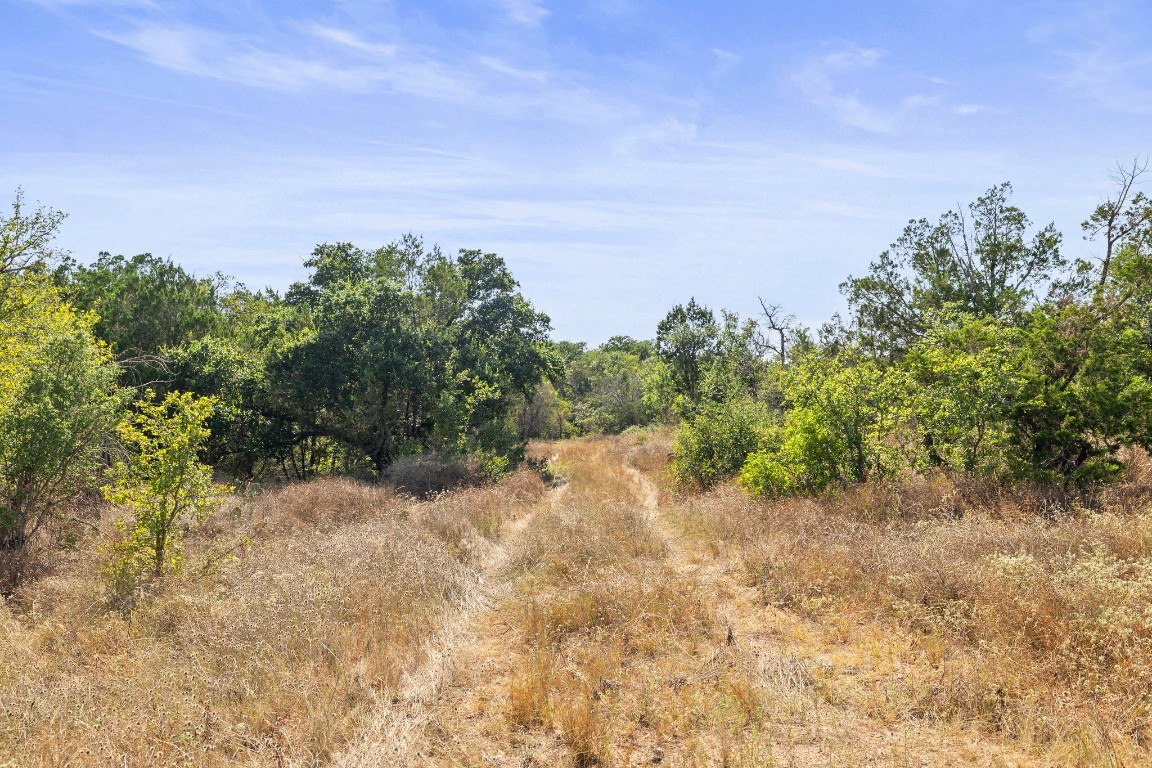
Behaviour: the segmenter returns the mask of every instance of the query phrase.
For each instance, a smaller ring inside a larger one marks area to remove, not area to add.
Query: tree
[[[107,342],[121,359],[157,359],[166,350],[217,331],[222,321],[221,305],[227,282],[222,275],[199,279],[171,261],[145,253],[129,258],[104,252],[90,266],[79,266],[69,260],[57,270],[57,279],[67,290],[78,307],[95,312],[98,317],[95,332]],[[145,364],[144,376],[156,374],[155,368]]]
[[[744,398],[760,400],[768,367],[763,355],[762,339],[757,321],[751,320],[741,321],[737,314],[722,309],[723,322],[716,334],[714,347],[705,371],[701,391],[707,399],[715,401]]]
[[[706,369],[715,353],[719,331],[714,315],[707,307],[697,304],[694,298],[685,305],[676,305],[658,325],[655,344],[657,357],[668,367],[675,394],[682,402],[681,410],[687,410],[699,402]]]
[[[788,349],[796,337],[799,331],[795,316],[791,314],[785,314],[781,305],[775,304],[767,304],[761,297],[759,301],[762,310],[763,318],[760,324],[763,330],[762,335],[757,340],[760,347],[764,352],[774,354],[778,359],[781,366],[786,365],[788,361]]]
[[[619,345],[610,342],[595,350],[584,352],[568,365],[565,382],[565,396],[570,399],[570,421],[577,434],[618,433],[631,426],[647,423],[650,419],[650,410],[644,399],[644,385],[641,375],[641,356],[622,350],[636,347]]]
[[[1051,223],[1026,240],[1030,221],[1021,210],[1008,204],[1012,185],[1004,183],[989,190],[968,207],[968,212],[948,211],[934,225],[924,219],[910,222],[899,239],[872,264],[867,277],[850,277],[840,286],[851,307],[859,337],[867,352],[897,358],[924,335],[933,314],[945,310],[1006,321],[1017,319],[1045,292],[1050,281],[1063,275],[1067,265],[1060,253],[1061,237]]]
[[[0,216],[0,276],[17,274],[33,268],[41,268],[58,259],[61,254],[50,246],[66,214],[59,211],[38,207],[29,214],[23,200],[23,191],[17,188],[12,206],[12,216],[5,218]]]
[[[546,336],[550,321],[524,299],[504,262],[495,255],[467,249],[450,258],[435,248],[426,251],[420,238],[411,236],[371,252],[346,244],[319,246],[306,264],[312,271],[308,281],[292,286],[285,303],[307,321],[269,364],[269,373],[296,426],[296,441],[331,440],[354,461],[358,455],[379,475],[401,454],[425,451],[494,451],[511,457],[520,447],[513,410],[554,367]]]
[[[134,516],[120,525],[126,536],[116,550],[110,572],[115,581],[133,581],[147,571],[157,577],[178,567],[181,561],[182,527],[195,525],[214,509],[221,496],[231,489],[213,482],[211,467],[201,463],[198,455],[210,433],[205,424],[214,406],[213,398],[198,398],[190,393],[169,392],[160,402],[150,402],[155,395],[148,391],[146,399],[135,403],[135,413],[119,425],[118,434],[129,455],[110,468],[110,482],[101,489],[109,502],[126,506]]]
[[[677,433],[675,453],[670,470],[679,485],[706,489],[738,473],[750,455],[762,447],[773,420],[766,406],[746,398],[735,398],[725,401],[705,401],[695,415],[682,423]]]
[[[1126,245],[1137,247],[1141,245],[1152,246],[1152,203],[1143,192],[1139,192],[1135,188],[1148,166],[1147,162],[1134,161],[1129,168],[1118,164],[1110,176],[1116,185],[1116,195],[1100,204],[1082,225],[1087,240],[1102,240],[1105,248],[1095,284],[1096,291],[1102,291],[1111,279],[1113,259],[1118,250]]]
[[[1039,370],[1025,330],[992,319],[953,315],[933,323],[922,340],[913,346],[900,366],[909,374],[905,406],[922,443],[917,447],[929,466],[947,468],[970,474],[1006,474],[1021,468],[1012,440],[1013,417],[1035,392]]]
[[[92,337],[93,317],[74,311],[45,276],[26,272],[0,276],[0,385],[0,550],[21,550],[63,503],[88,484],[98,471],[102,452],[109,444],[122,407],[122,396],[116,385],[119,370],[107,350]]]

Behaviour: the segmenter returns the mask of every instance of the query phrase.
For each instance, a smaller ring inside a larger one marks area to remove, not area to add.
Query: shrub
[[[126,506],[134,517],[118,523],[125,537],[112,548],[113,558],[106,571],[115,595],[122,596],[147,572],[157,577],[180,566],[182,527],[195,525],[213,510],[219,498],[231,489],[213,482],[211,467],[201,463],[197,455],[210,433],[203,423],[211,415],[214,399],[197,398],[189,393],[171,392],[159,404],[143,401],[136,403],[137,413],[119,426],[120,437],[130,452],[127,458],[116,463],[111,470],[111,483],[102,489],[109,502]]]
[[[814,357],[788,369],[783,377],[785,396],[792,406],[777,434],[741,465],[740,483],[751,493],[772,496],[795,492],[820,490],[840,482],[864,482],[874,477],[892,474],[902,463],[900,440],[893,437],[901,424],[901,399],[903,380],[898,370],[885,370],[869,360],[851,364],[844,360]]]
[[[0,275],[0,549],[18,554],[53,515],[57,508],[91,482],[121,412],[122,401],[116,386],[117,369],[108,352],[91,334],[92,318],[76,312],[41,275]]]
[[[732,400],[703,405],[697,415],[683,426],[678,433],[671,470],[678,484],[708,488],[738,472],[749,455],[761,447],[772,418],[766,405],[749,400]]]

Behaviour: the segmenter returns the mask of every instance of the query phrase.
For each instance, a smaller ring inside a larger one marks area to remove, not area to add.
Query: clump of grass
[[[384,481],[400,492],[419,498],[428,498],[446,491],[481,485],[485,483],[485,476],[479,460],[465,456],[424,455],[398,458],[385,472]]]
[[[498,538],[505,523],[523,513],[545,490],[531,473],[509,477],[504,485],[470,489],[420,504],[386,487],[335,478],[282,487],[250,500],[232,499],[188,539],[184,572],[156,582],[127,617],[106,611],[98,575],[103,533],[80,539],[51,575],[29,583],[0,608],[0,763],[156,765],[317,765],[325,763],[363,723],[379,697],[386,697],[423,658],[429,643],[446,616],[471,599],[478,571],[443,532],[455,525],[467,539]]]
[[[542,499],[547,490],[539,474],[528,469],[519,469],[498,484],[464,489],[453,493],[441,494],[420,507],[414,519],[422,527],[432,532],[446,543],[455,558],[472,565],[480,564],[492,551],[493,543],[501,538],[507,524],[523,517]]]

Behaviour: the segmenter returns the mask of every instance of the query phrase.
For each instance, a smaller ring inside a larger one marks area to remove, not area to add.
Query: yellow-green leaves
[[[106,348],[93,338],[90,317],[75,311],[44,276],[31,273],[0,275],[0,546],[11,549],[20,548],[49,518],[56,507],[96,474],[100,451],[108,442],[121,410],[121,398],[116,386],[117,370]]]
[[[213,481],[211,468],[200,461],[198,454],[210,433],[204,423],[211,414],[216,400],[212,398],[198,398],[190,393],[169,392],[161,401],[154,402],[150,391],[148,399],[136,403],[134,413],[120,424],[118,433],[128,455],[114,465],[109,474],[111,482],[101,489],[108,501],[126,507],[132,516],[121,523],[125,539],[114,549],[112,562],[107,571],[115,593],[148,572],[156,576],[177,568],[181,561],[181,543],[183,531],[199,522],[212,511],[219,498],[230,489]]]

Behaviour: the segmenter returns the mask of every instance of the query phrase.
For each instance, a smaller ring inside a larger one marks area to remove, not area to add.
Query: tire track
[[[727,630],[725,647],[716,653],[711,662],[743,665],[757,671],[762,685],[790,703],[791,716],[772,723],[765,743],[752,750],[751,764],[784,765],[800,768],[831,765],[858,766],[1037,766],[1048,764],[972,729],[913,720],[885,724],[854,708],[851,697],[835,690],[841,686],[855,684],[855,669],[844,669],[843,656],[832,652],[817,639],[823,634],[816,624],[764,603],[759,590],[738,578],[744,567],[736,556],[708,556],[692,549],[661,507],[658,487],[641,470],[625,465],[635,484],[634,494],[668,549],[667,564],[685,580],[692,580],[715,596],[718,617]]]
[[[473,657],[484,644],[485,620],[502,600],[508,597],[514,587],[509,578],[508,567],[526,532],[542,507],[556,508],[566,495],[568,486],[564,484],[550,490],[545,500],[535,509],[511,522],[503,536],[484,557],[479,567],[479,578],[463,601],[463,605],[444,625],[429,644],[424,662],[404,680],[399,689],[380,701],[370,721],[344,751],[333,759],[332,764],[341,768],[377,768],[381,766],[423,766],[420,755],[427,734],[434,726],[434,706],[448,681],[459,671],[462,659]]]

